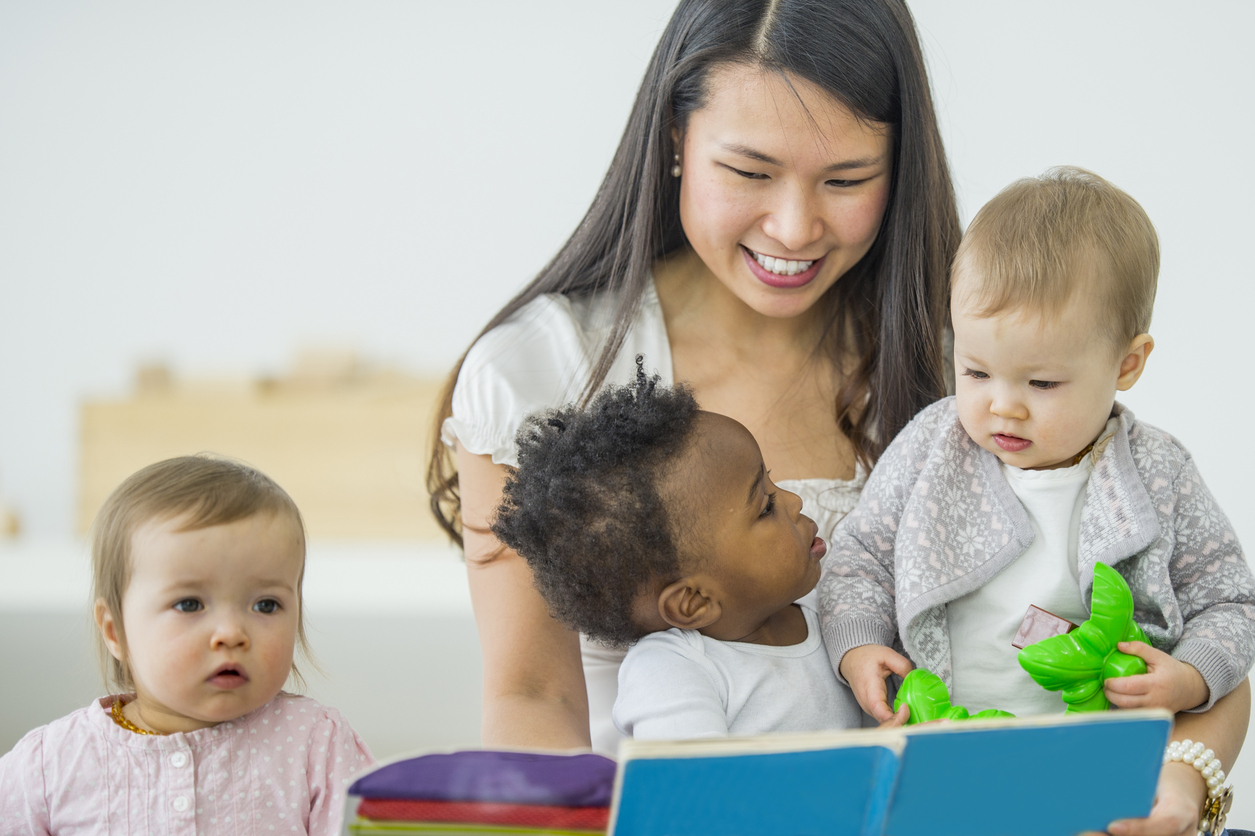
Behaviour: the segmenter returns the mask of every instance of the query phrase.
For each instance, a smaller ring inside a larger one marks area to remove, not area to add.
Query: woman
[[[586,687],[577,638],[551,620],[522,560],[500,547],[487,530],[524,414],[590,395],[606,384],[630,381],[638,352],[665,378],[690,383],[704,409],[733,416],[755,433],[775,480],[802,495],[823,536],[855,501],[866,469],[913,413],[944,393],[941,346],[947,266],[959,236],[955,204],[913,22],[897,0],[839,0],[824,4],[776,0],[683,0],[668,25],[648,69],[611,169],[584,221],[549,266],[490,322],[455,372],[439,418],[444,440],[435,446],[429,481],[438,514],[455,539],[461,534],[484,657],[484,742],[489,745],[589,746],[590,705],[594,747],[612,752],[616,735],[609,722],[618,656],[585,646]]]
[[[464,549],[484,662],[484,745],[567,749],[590,746],[612,754],[616,735],[609,722],[618,655],[588,644],[550,618],[522,559],[496,542],[488,530],[509,465],[515,464],[514,435],[524,416],[631,380],[639,352],[667,383],[681,379],[693,387],[702,408],[734,417],[753,432],[776,482],[801,495],[824,535],[856,501],[866,470],[912,414],[944,393],[942,337],[949,261],[960,237],[955,204],[913,21],[901,0],[681,0],[650,63],[616,155],[588,214],[551,263],[485,327],[447,384],[428,479],[437,517]],[[1171,768],[1153,818],[1126,823],[1124,834],[1176,834],[1203,796],[1195,785]],[[1244,691],[1229,700],[1234,709],[1188,719],[1198,740],[1245,734]]]

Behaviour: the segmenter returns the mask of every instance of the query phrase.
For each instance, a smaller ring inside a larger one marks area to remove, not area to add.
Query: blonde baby
[[[0,818],[9,833],[337,833],[346,783],[374,761],[365,745],[336,710],[282,690],[289,677],[300,679],[293,660],[297,644],[306,649],[301,591],[305,559],[304,523],[292,499],[272,480],[250,467],[224,459],[196,455],[158,462],[132,475],[108,497],[95,522],[92,541],[94,620],[112,694],[25,736],[0,762]]]
[[[951,298],[957,394],[922,410],[894,440],[873,471],[856,509],[837,527],[819,588],[824,636],[832,664],[866,711],[881,719],[888,717],[886,677],[924,666],[945,680],[954,702],[973,711],[996,707],[1023,717],[1064,711],[1061,694],[1040,688],[1019,665],[1012,639],[1031,604],[1079,624],[1087,618],[1095,564],[1104,562],[1122,575],[1133,592],[1134,617],[1151,642],[1120,643],[1119,650],[1143,658],[1148,673],[1105,680],[1105,697],[1116,707],[1164,708],[1178,713],[1177,734],[1205,740],[1229,769],[1249,713],[1247,675],[1255,658],[1255,584],[1232,527],[1210,493],[1188,451],[1170,434],[1137,419],[1115,397],[1138,382],[1154,346],[1149,330],[1159,267],[1158,236],[1138,202],[1097,175],[1075,168],[1061,168],[1008,186],[974,217],[955,258]],[[1177,762],[1164,768],[1155,817],[1189,826],[1207,789],[1198,772]],[[1212,712],[1217,702],[1240,687],[1237,699]],[[1120,823],[1110,832],[1131,833],[1132,824]]]

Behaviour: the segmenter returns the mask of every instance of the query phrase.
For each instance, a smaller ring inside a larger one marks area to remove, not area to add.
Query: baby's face
[[[801,513],[802,501],[797,495],[773,485],[768,475],[758,445],[750,432],[734,419],[712,413],[702,413],[695,431],[692,494],[704,514],[701,571],[716,583],[723,613],[718,622],[704,632],[716,639],[737,640],[762,623],[765,619],[811,591],[820,579],[820,561],[827,549],[811,519]]]
[[[1109,418],[1115,398],[1122,359],[1098,328],[1097,315],[1078,294],[1058,318],[1045,318],[1033,312],[1014,310],[991,316],[979,316],[962,293],[956,292],[952,300],[957,404],[960,421],[971,438],[1006,464],[1025,469],[1051,469],[1071,465],[1076,456],[1095,440]]]
[[[161,731],[189,731],[237,718],[263,705],[280,691],[290,672],[300,615],[298,589],[304,558],[303,540],[297,524],[285,515],[261,513],[232,523],[179,532],[180,518],[150,521],[136,530],[132,540],[132,575],[122,600],[129,666],[136,684],[141,716]]]

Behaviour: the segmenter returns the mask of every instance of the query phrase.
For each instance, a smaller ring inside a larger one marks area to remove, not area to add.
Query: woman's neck
[[[817,305],[801,316],[787,319],[764,316],[750,308],[714,277],[692,251],[686,251],[654,266],[655,283],[666,327],[675,379],[691,386],[703,409],[733,417],[749,429],[758,441],[774,479],[851,479],[856,473],[854,449],[838,429],[833,416],[841,376],[831,352],[818,350],[825,323]]]

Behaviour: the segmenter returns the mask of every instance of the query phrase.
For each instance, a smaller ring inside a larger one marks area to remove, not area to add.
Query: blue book
[[[626,741],[621,748],[611,813],[610,836],[993,836],[1066,836],[1087,830],[1102,831],[1111,820],[1148,815],[1173,718],[1166,711],[1114,711],[1090,714],[954,722],[883,731],[876,729],[686,741]]]

